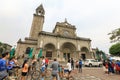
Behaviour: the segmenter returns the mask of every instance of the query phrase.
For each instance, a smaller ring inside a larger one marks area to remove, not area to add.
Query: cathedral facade
[[[53,28],[53,32],[49,32],[43,31],[43,27],[44,21],[45,11],[42,5],[42,3],[36,10],[35,14],[33,14],[33,19],[30,34],[28,38],[27,36],[23,42],[20,38],[19,41],[17,43],[16,54],[19,55],[25,54],[26,50],[28,47],[33,48],[33,54],[38,54],[41,48],[42,50],[42,55],[49,58],[49,59],[53,59],[55,57],[62,61],[66,60],[72,57],[72,58],[76,59],[80,59],[92,58],[91,51],[90,53],[91,47],[91,40],[88,38],[78,37],[76,34],[76,27],[73,25],[67,22],[67,20],[66,20],[63,22],[57,22],[54,29]]]

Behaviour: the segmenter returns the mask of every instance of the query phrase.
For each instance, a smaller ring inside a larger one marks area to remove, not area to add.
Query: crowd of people
[[[41,80],[46,80],[44,79],[45,77],[45,71],[47,68],[49,64],[49,59],[44,57],[43,55],[40,59],[36,59],[34,55],[33,58],[32,58],[30,63],[29,64],[29,59],[27,58],[22,57],[23,61],[23,63],[21,64],[18,62],[16,57],[11,57],[10,59],[10,55],[9,52],[5,52],[7,53],[2,54],[2,58],[0,60],[0,80],[2,80],[9,76],[12,76],[13,69],[15,68],[19,68],[20,69],[21,67],[21,79],[19,80],[26,80],[27,73],[29,72],[29,68],[31,67],[32,71],[36,66],[36,62],[40,60],[40,67],[42,74],[41,73],[42,77]],[[72,77],[71,74],[72,70],[76,69],[75,68],[75,63],[73,59],[73,58],[68,59],[67,64],[65,65],[60,64],[57,60],[57,58],[53,58],[55,59],[51,62],[50,67],[51,72],[51,76],[53,80],[59,80],[64,77],[65,77],[69,80],[70,77]],[[79,72],[82,72],[82,60],[78,60],[78,62],[76,64],[78,65],[77,69],[78,67]]]
[[[60,79],[64,77],[67,78],[69,80],[71,80],[69,79],[74,77],[70,74],[75,70],[73,69],[78,69],[75,71],[79,71],[77,72],[82,73],[82,67],[83,63],[81,59],[74,61],[74,59],[73,58],[69,58],[67,61],[67,63],[63,65],[64,64],[59,63],[59,61],[57,61],[57,58],[53,58],[55,59],[50,63],[48,58],[46,58],[43,56],[39,59],[40,58],[36,59],[34,55],[33,58],[32,57],[30,64],[29,61],[30,59],[22,57],[24,61],[23,62],[22,64],[18,64],[20,63],[18,62],[16,57],[11,57],[10,59],[10,55],[9,52],[4,52],[6,53],[2,54],[2,58],[0,60],[0,80],[2,80],[8,76],[11,76],[12,74],[13,69],[16,68],[21,68],[21,79],[19,80],[26,80],[27,72],[28,74],[29,70],[30,66],[33,71],[36,66],[36,64],[39,60],[40,64],[40,66],[39,67],[41,71],[41,75],[40,73],[41,77],[42,75],[41,80],[45,80],[45,74],[48,67],[48,64],[51,71],[51,74],[52,80],[62,80]],[[120,61],[106,60],[104,60],[103,63],[103,68],[106,74],[110,74],[119,73],[120,75]]]
[[[64,77],[67,78],[69,80],[73,80],[73,76],[70,74],[74,71],[75,67],[75,65],[79,66],[77,67],[76,67],[78,70],[78,71],[82,73],[82,60],[81,59],[76,62],[73,60],[73,58],[68,59],[67,63],[65,64],[67,65],[63,65],[58,62],[56,58],[55,58],[51,65],[52,71],[53,80],[62,80],[60,79]]]
[[[104,60],[103,63],[103,69],[106,74],[110,74],[119,73],[120,75],[120,61],[116,60],[118,61],[110,60]]]

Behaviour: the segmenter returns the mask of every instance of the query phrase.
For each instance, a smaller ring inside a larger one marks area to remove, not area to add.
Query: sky
[[[54,29],[56,22],[64,22],[65,18],[67,18],[67,21],[71,24],[76,26],[77,30],[76,29],[77,36],[82,37],[89,38],[92,40],[91,44],[92,48],[96,48],[96,47],[103,51],[107,53],[109,53],[109,49],[112,44],[109,39],[110,36],[107,34],[109,33],[115,29],[118,28],[120,28],[120,0],[0,0],[0,41],[6,43],[7,43],[13,46],[13,45],[17,45],[17,41],[21,38],[23,41],[25,37],[29,37],[33,16],[34,12],[35,14],[35,9],[42,3],[45,10],[45,20],[43,28],[43,31],[53,32],[51,31]]]

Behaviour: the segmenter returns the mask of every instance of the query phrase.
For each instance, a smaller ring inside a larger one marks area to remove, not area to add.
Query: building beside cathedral
[[[16,54],[19,55],[25,54],[26,50],[28,47],[33,48],[33,54],[38,54],[41,48],[42,50],[42,55],[49,58],[49,59],[53,59],[55,57],[62,61],[66,60],[72,57],[72,58],[77,59],[81,58],[84,59],[88,58],[92,58],[91,52],[91,40],[88,38],[78,37],[76,33],[76,26],[73,25],[67,22],[67,20],[66,20],[63,22],[57,22],[53,30],[53,32],[49,32],[43,31],[43,27],[45,14],[45,11],[42,5],[42,3],[36,10],[35,14],[33,15],[33,19],[30,34],[28,38],[27,36],[23,42],[20,38],[17,43]]]

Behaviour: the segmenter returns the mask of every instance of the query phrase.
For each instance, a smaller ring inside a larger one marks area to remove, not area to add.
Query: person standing
[[[6,76],[7,78],[8,73],[7,75],[7,58],[8,60],[10,56],[9,52],[6,52],[2,54],[2,58],[0,60],[0,80],[3,80]]]
[[[53,80],[59,80],[59,77],[58,70],[60,66],[56,58],[54,58],[54,60],[51,65],[52,70],[52,74]]]
[[[16,66],[15,63],[14,59],[16,58],[12,57],[11,57],[8,62],[7,69],[7,73],[8,71],[9,76],[11,76],[13,72],[12,72],[14,67]]]
[[[45,72],[45,59],[43,55],[42,57],[42,61],[41,66],[42,78],[41,80],[44,80]]]
[[[35,54],[32,59],[32,60],[31,64],[32,63],[31,67],[32,65],[32,70],[35,70],[36,68],[37,63],[37,59],[35,58]]]
[[[72,57],[71,60],[71,67],[74,71],[74,61]]]
[[[80,58],[79,63],[79,67],[78,65],[79,69],[79,74],[81,72],[82,74],[82,60]]]
[[[48,58],[45,58],[45,63],[46,69],[47,69],[49,62]]]
[[[70,76],[72,70],[70,60],[68,60],[67,66],[68,70],[67,68],[68,72],[68,80]]]
[[[27,80],[24,78],[26,78],[28,71],[29,67],[28,63],[28,59],[24,60],[22,67],[22,75],[21,80]]]
[[[106,62],[107,61],[103,60],[103,70],[106,74],[107,73]]]
[[[110,60],[109,59],[108,66],[108,74],[109,74],[112,73],[110,74],[114,73],[114,65],[112,61]]]
[[[79,61],[77,60],[75,63],[75,66],[78,70],[79,65]]]
[[[61,64],[58,68],[60,78],[62,78],[62,66]]]

